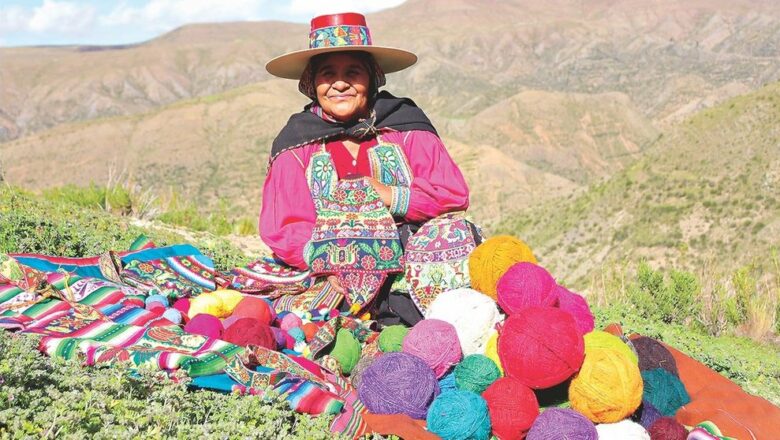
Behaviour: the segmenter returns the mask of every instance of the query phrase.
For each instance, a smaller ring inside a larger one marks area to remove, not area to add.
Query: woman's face
[[[318,103],[327,114],[340,121],[345,122],[367,115],[370,83],[369,72],[361,61],[356,57],[347,53],[335,53],[326,57],[318,66],[314,74],[314,81]]]

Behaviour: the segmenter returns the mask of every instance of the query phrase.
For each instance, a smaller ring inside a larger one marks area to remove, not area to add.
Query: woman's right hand
[[[337,275],[331,275],[327,277],[327,280],[335,291],[344,295],[347,293],[340,280]]]

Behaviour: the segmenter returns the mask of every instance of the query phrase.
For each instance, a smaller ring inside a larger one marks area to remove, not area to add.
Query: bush
[[[701,287],[695,276],[687,272],[672,270],[667,280],[663,272],[653,270],[645,261],[638,266],[637,281],[628,287],[628,296],[630,301],[643,317],[668,323],[677,323],[682,324],[687,322],[699,312],[700,306],[698,300]]]

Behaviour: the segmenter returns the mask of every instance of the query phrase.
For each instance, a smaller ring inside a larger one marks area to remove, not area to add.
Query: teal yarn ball
[[[429,409],[426,420],[428,430],[446,440],[486,440],[490,437],[491,427],[487,404],[485,400],[479,395],[469,391],[453,390],[441,394],[434,400]]]
[[[500,371],[495,362],[486,356],[481,354],[473,354],[465,357],[456,367],[454,371],[456,383],[458,388],[464,390],[480,394],[501,376]]]
[[[683,383],[674,375],[662,368],[657,368],[650,370],[642,371],[641,374],[644,384],[643,399],[647,401],[663,415],[669,417],[673,417],[679,408],[690,402],[690,397]]]
[[[305,340],[305,334],[302,328],[300,327],[295,327],[288,330],[288,334],[297,342],[304,342]]]
[[[454,372],[451,371],[443,376],[439,381],[440,392],[451,391],[458,389]]]

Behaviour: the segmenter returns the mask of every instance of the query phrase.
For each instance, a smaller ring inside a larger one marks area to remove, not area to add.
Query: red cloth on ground
[[[391,435],[395,435],[405,440],[436,440],[441,438],[425,429],[426,425],[424,421],[420,420],[416,420],[406,415],[401,414],[391,415],[385,415],[373,414],[366,412],[362,417],[368,427],[367,433],[373,432],[384,436]]]

